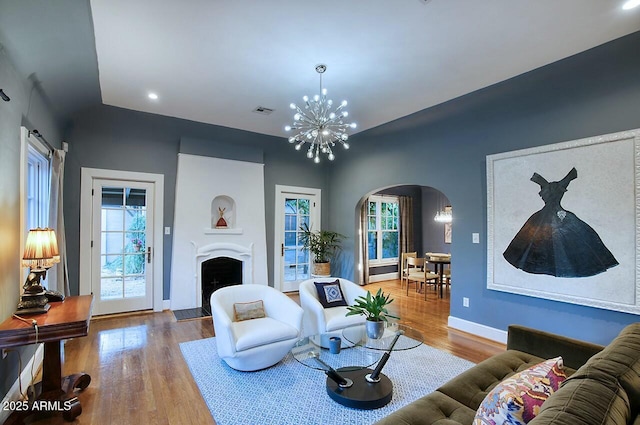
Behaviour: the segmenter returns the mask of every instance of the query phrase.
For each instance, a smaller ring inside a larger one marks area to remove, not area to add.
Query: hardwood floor
[[[184,361],[178,343],[214,336],[211,318],[176,322],[172,312],[166,311],[161,313],[147,313],[94,319],[91,323],[89,336],[68,341],[64,349],[65,362],[63,374],[81,371],[89,373],[93,379],[90,386],[78,395],[84,411],[73,423],[80,424],[215,424]],[[427,344],[474,362],[478,362],[504,349],[503,345],[446,328],[449,312],[448,294],[440,300],[432,289],[428,290],[427,301],[411,287],[408,297],[397,280],[368,285],[366,289],[375,292],[380,287],[394,298],[393,311],[401,317],[401,321],[421,331]],[[66,424],[60,416],[31,422],[35,424]]]
[[[444,290],[444,296],[441,300],[433,287],[427,288],[427,298],[425,302],[423,293],[416,293],[414,284],[410,287],[407,295],[405,287],[401,289],[399,279],[368,284],[365,288],[374,294],[380,287],[386,293],[390,293],[395,301],[388,307],[391,313],[400,317],[400,321],[420,331],[423,335],[425,344],[432,346],[473,362],[477,363],[505,349],[504,345],[469,334],[448,328],[447,323],[450,311],[449,304],[449,290]]]

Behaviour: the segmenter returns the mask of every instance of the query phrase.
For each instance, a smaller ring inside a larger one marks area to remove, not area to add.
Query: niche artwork
[[[224,208],[218,207],[219,218],[216,223],[215,228],[220,229],[224,229],[228,228],[228,226],[227,222],[224,217],[224,214],[226,210],[226,208]]]
[[[504,258],[513,266],[528,273],[549,275],[557,277],[579,278],[597,275],[618,265],[618,261],[604,244],[595,230],[572,212],[564,209],[560,203],[570,183],[578,177],[576,168],[572,168],[561,181],[549,182],[537,172],[529,179],[540,186],[539,195],[545,203],[544,207],[533,214],[515,236],[503,254]]]

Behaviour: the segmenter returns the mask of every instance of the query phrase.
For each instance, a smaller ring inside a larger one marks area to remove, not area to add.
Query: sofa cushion
[[[396,411],[391,415],[377,422],[376,425],[448,425],[471,424],[474,417],[475,411],[448,396],[436,391],[435,391]]]
[[[347,327],[352,326],[359,325],[363,323],[363,317],[358,315],[346,316],[347,311],[348,313],[347,307],[341,306],[343,307],[334,307],[325,309],[324,312],[326,324],[326,328],[327,332],[343,329]]]
[[[626,425],[632,420],[629,408],[629,401],[625,392],[619,385],[616,379],[611,376],[607,379],[603,374],[599,380],[581,377],[572,377],[565,381],[559,390],[552,395],[542,406],[539,414],[528,425],[536,425],[547,424],[560,425]]]
[[[332,282],[314,282],[316,289],[319,301],[325,309],[339,306],[347,306],[348,304],[341,287],[339,278]]]
[[[575,378],[588,378],[600,380],[610,377],[616,378],[629,397],[630,407],[635,416],[640,410],[640,323],[635,323],[628,326],[603,350],[587,361],[576,373]]]
[[[232,322],[231,329],[235,338],[236,351],[242,351],[266,344],[294,338],[298,337],[298,331],[295,327],[268,317],[236,322]]]
[[[522,352],[514,350],[508,350],[492,357],[480,363],[449,381],[439,388],[438,390],[467,406],[475,412],[488,393],[500,382],[516,373],[535,365],[545,360],[541,358]]]
[[[264,304],[262,300],[257,300],[257,301],[237,303],[233,303],[234,317],[234,321],[240,321],[266,317],[265,316]]]
[[[528,423],[538,414],[540,407],[549,396],[558,390],[560,383],[567,379],[562,369],[562,358],[558,357],[540,363],[513,375],[503,381],[491,390],[479,407],[474,420],[474,424],[479,425],[487,424],[498,425],[506,423],[513,425],[523,425]]]

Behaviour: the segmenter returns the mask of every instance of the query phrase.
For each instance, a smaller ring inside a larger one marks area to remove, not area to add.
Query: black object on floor
[[[212,313],[202,308],[191,308],[193,309],[175,310],[173,312],[175,317],[177,321],[189,320],[194,319],[206,317],[210,317]]]

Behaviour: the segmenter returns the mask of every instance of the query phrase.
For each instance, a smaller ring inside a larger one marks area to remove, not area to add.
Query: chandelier
[[[305,143],[309,143],[307,158],[313,158],[315,163],[320,163],[320,152],[327,155],[329,160],[334,160],[335,156],[332,148],[339,142],[345,149],[349,149],[347,128],[356,129],[356,123],[346,123],[345,120],[348,116],[348,112],[344,109],[347,105],[347,101],[343,100],[339,106],[332,111],[333,101],[327,98],[327,90],[322,87],[322,75],[326,70],[326,65],[320,63],[315,69],[320,75],[320,94],[316,94],[311,100],[308,96],[303,96],[304,104],[302,108],[293,103],[290,104],[290,108],[296,111],[293,125],[284,127],[286,132],[293,131],[297,133],[288,138],[289,143],[295,144],[295,149],[300,150]]]
[[[452,221],[452,208],[451,206],[447,206],[442,210],[438,210],[434,218],[435,222],[447,223],[451,223]]]

